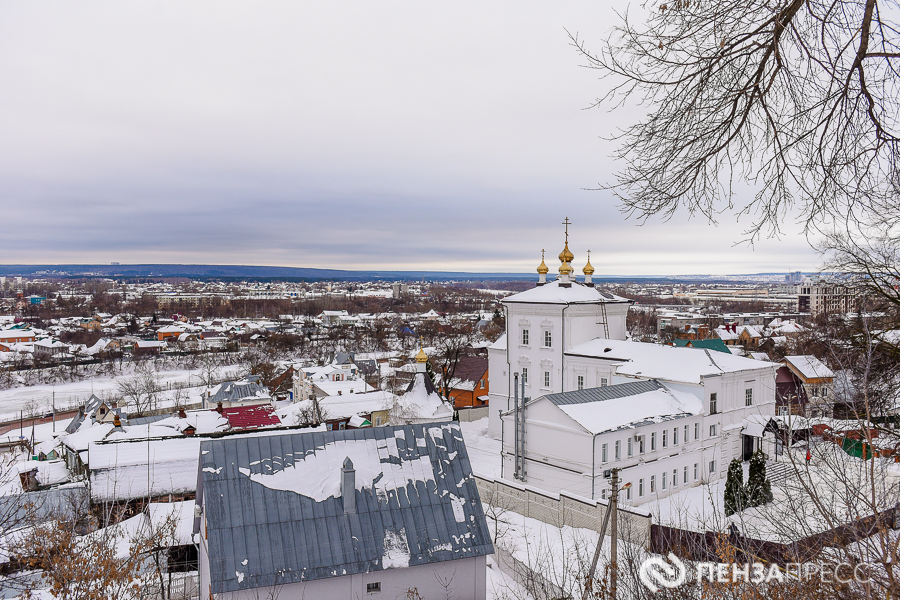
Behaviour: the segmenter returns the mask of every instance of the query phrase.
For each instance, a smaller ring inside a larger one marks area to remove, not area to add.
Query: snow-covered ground
[[[501,442],[488,436],[488,417],[469,422],[459,422],[473,471],[478,476],[491,479],[500,478],[501,472]]]
[[[0,391],[0,421],[6,421],[18,418],[21,411],[28,415],[49,413],[54,403],[58,410],[70,410],[85,403],[93,393],[100,397],[107,396],[117,396],[119,392],[119,382],[132,376],[127,373],[119,376],[102,376],[84,380],[56,385],[43,384],[32,386],[23,386]],[[194,384],[195,387],[183,390],[193,397],[199,397],[200,392],[198,374],[197,370],[178,369],[158,372],[159,383],[165,389],[170,391],[175,384],[184,385]],[[237,377],[240,373],[242,366],[224,366],[219,371],[219,377]],[[173,395],[171,391],[166,395]]]
[[[725,478],[709,484],[689,488],[660,500],[648,503],[644,507],[651,511],[654,523],[699,531],[726,531],[733,522],[745,536],[786,543],[871,514],[873,504],[886,509],[900,500],[900,466],[889,459],[878,459],[873,463],[849,456],[837,446],[828,442],[820,442],[813,446],[812,459],[807,466],[805,459],[805,450],[793,450],[793,465],[785,454],[779,460],[790,473],[785,479],[772,482],[773,502],[759,507],[749,508],[728,517],[724,513]],[[748,466],[744,463],[744,484],[747,480]],[[770,479],[774,472],[769,466]]]

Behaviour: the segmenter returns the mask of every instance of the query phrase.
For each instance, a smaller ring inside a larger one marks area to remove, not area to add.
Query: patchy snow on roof
[[[582,356],[623,362],[617,368],[617,373],[621,375],[637,376],[646,379],[657,379],[695,384],[700,384],[703,376],[751,370],[772,369],[774,365],[742,357],[704,349],[682,348],[648,343],[597,338],[576,346],[564,354],[571,356]]]
[[[501,300],[502,303],[526,303],[563,304],[582,303],[586,304],[599,303],[627,303],[632,301],[625,298],[576,282],[571,283],[570,287],[564,287],[557,281],[552,281],[542,286],[538,286],[520,293],[509,296]]]

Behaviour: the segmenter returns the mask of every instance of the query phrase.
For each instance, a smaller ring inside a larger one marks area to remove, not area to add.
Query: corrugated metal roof
[[[665,387],[656,380],[643,380],[621,384],[564,392],[543,396],[556,405],[577,404],[594,402],[615,399],[658,390]]]
[[[444,423],[238,438],[204,441],[201,447],[198,499],[203,505],[207,521],[212,592],[216,593],[375,571],[406,564],[410,566],[494,553],[460,428],[457,424]],[[357,477],[355,493],[356,512],[345,515],[340,492],[329,495],[340,478],[342,461],[352,454]]]

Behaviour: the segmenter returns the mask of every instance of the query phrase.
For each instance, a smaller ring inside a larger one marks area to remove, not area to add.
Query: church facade
[[[592,282],[593,268],[588,257],[583,283],[575,279],[568,239],[560,256],[559,277],[547,282],[548,269],[542,259],[537,287],[505,298],[506,332],[487,352],[492,376],[489,409],[489,434],[502,441],[502,477],[552,492],[565,491],[589,498],[605,498],[609,488],[605,477],[612,466],[621,469],[622,483],[632,483],[624,500],[632,504],[646,503],[684,488],[724,477],[731,458],[746,459],[757,447],[772,453],[775,438],[763,430],[775,411],[775,364],[703,349],[683,348],[627,341],[626,318],[631,301],[597,289]]]

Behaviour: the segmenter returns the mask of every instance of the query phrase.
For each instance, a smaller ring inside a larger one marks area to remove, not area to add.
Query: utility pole
[[[592,590],[594,576],[607,527],[610,522],[611,514],[616,516],[612,518],[611,539],[610,584],[610,599],[615,600],[617,588],[617,503],[619,490],[619,468],[612,468],[610,480],[612,487],[612,495],[599,533],[599,537],[589,572],[586,578],[584,590],[582,596],[582,600],[589,600]],[[621,489],[627,489],[631,487],[631,483],[627,483]]]

